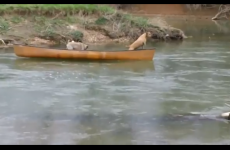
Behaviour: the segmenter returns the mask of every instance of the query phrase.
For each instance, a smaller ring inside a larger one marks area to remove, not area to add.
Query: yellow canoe
[[[81,59],[90,60],[153,60],[154,55],[156,50],[152,49],[135,50],[131,51],[127,50],[119,51],[106,51],[88,50],[80,51],[76,50],[56,49],[40,47],[29,46],[19,45],[14,45],[14,52],[17,56],[21,57],[40,58],[49,58],[66,59],[70,59],[83,60]]]

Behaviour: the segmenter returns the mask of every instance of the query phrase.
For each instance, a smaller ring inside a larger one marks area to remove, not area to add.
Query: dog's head
[[[88,45],[82,43],[83,45],[83,50],[87,50],[88,49]]]
[[[146,32],[146,36],[147,38],[151,38],[152,36],[151,32]]]

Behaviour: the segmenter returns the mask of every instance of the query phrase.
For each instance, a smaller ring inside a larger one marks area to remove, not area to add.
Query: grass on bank
[[[83,25],[85,29],[94,30],[98,30],[103,31],[104,35],[108,36],[113,39],[123,37],[127,37],[131,39],[135,39],[143,32],[148,30],[156,33],[156,37],[159,39],[163,39],[165,35],[171,33],[175,32],[177,34],[182,31],[175,29],[171,29],[166,25],[158,22],[161,22],[161,20],[150,21],[149,19],[142,17],[137,17],[127,13],[115,9],[107,5],[89,4],[0,4],[0,14],[5,15],[12,15],[12,17],[8,20],[3,17],[0,17],[0,34],[5,34],[16,24],[20,23],[24,20],[32,17],[32,22],[30,18],[30,20],[34,25],[34,29],[38,33],[43,37],[52,37],[51,39],[55,37],[61,37],[57,40],[59,40],[64,37],[69,37],[75,40],[79,40],[83,38],[82,32],[78,31],[70,31],[66,29],[66,26],[77,23]]]
[[[124,21],[130,21],[135,25],[142,27],[148,26],[148,24],[150,24],[146,18],[140,17],[135,17],[129,14],[119,11],[112,7],[107,5],[91,4],[0,4],[0,13],[7,14],[15,13],[18,14],[25,14],[30,15],[28,14],[37,15],[35,14],[44,15],[48,15],[55,16],[58,14],[59,16],[80,15],[85,15],[83,16],[92,15],[105,16],[112,15],[116,14],[117,16],[121,16],[120,18]],[[115,18],[111,18],[109,19],[113,19]]]
[[[122,15],[124,20],[135,22],[135,24],[141,26],[145,26],[148,24],[148,20],[146,18],[140,17],[133,17],[132,15],[124,13],[115,9],[114,8],[107,5],[89,4],[0,4],[0,13],[9,14],[14,13],[23,14],[27,14],[27,15],[31,14],[36,15],[36,14],[43,15],[49,15],[54,16],[58,14],[59,16],[80,15],[85,15],[83,16],[92,15],[97,15],[99,16],[117,14]]]
[[[88,15],[93,14],[110,14],[116,12],[114,11],[116,10],[111,7],[105,5],[91,4],[0,4],[0,13],[5,13],[3,14],[10,13],[15,13],[35,14],[54,15],[58,13],[64,13],[61,15],[72,15],[76,14],[81,13]]]

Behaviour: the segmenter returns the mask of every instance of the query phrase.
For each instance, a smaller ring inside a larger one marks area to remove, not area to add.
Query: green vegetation
[[[141,34],[146,31],[154,32],[154,37],[157,39],[165,40],[165,35],[168,34],[173,37],[183,37],[183,33],[181,30],[173,28],[169,26],[165,23],[161,23],[162,21],[158,19],[154,19],[150,20],[146,18],[141,17],[137,17],[122,11],[113,8],[107,5],[89,4],[0,4],[0,13],[3,17],[0,17],[0,35],[14,35],[16,30],[18,34],[21,31],[21,37],[26,38],[25,35],[28,38],[36,36],[43,39],[52,40],[60,43],[65,43],[69,39],[77,41],[82,41],[84,36],[83,32],[86,30],[89,31],[91,30],[99,32],[105,36],[109,37],[111,39],[125,38],[130,39],[136,39]],[[73,29],[67,28],[72,25],[77,26],[79,29]]]
[[[3,19],[0,19],[0,34],[5,34],[8,30],[9,32],[10,27],[9,23]]]
[[[0,4],[0,13],[8,14],[11,13],[16,13],[35,14],[39,14],[54,15],[58,13],[62,13],[62,15],[72,15],[80,13],[87,14],[87,15],[94,14],[110,14],[116,12],[114,11],[116,10],[111,7],[105,5],[89,4]]]

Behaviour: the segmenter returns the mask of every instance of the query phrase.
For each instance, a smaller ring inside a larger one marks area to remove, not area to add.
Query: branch
[[[6,44],[3,39],[0,39],[1,43],[2,42],[5,46]]]
[[[227,16],[230,10],[230,6],[228,5],[221,4],[219,8],[219,12],[211,19],[214,20],[219,20],[219,19],[224,17],[224,18],[228,19],[228,16]]]

